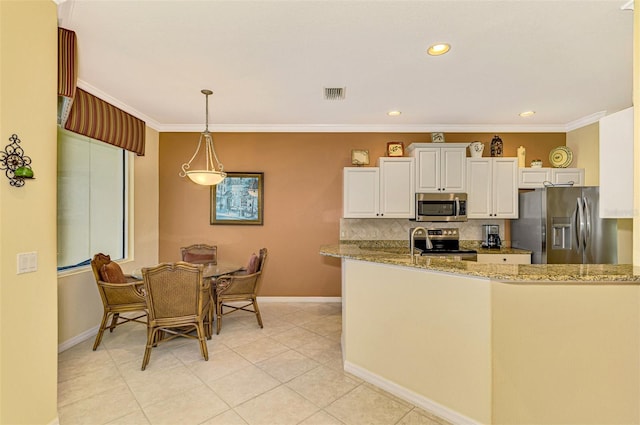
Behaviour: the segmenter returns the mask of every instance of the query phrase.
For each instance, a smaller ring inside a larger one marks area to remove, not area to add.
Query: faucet
[[[410,238],[410,252],[412,264],[416,264],[416,258],[414,254],[415,244],[415,235],[420,231],[424,231],[426,238],[426,249],[432,249],[433,247],[432,243],[431,243],[427,229],[423,227],[417,227],[412,230]]]

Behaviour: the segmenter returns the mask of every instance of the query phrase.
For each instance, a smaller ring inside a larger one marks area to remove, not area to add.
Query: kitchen
[[[196,132],[178,134],[156,128],[147,127],[147,157],[136,159],[136,212],[135,243],[136,261],[143,264],[163,258],[172,258],[182,239],[204,236],[228,241],[226,256],[244,256],[246,247],[258,245],[264,241],[275,241],[283,265],[272,269],[267,296],[339,296],[340,260],[318,256],[317,249],[321,244],[336,242],[340,238],[341,192],[341,168],[350,165],[350,149],[368,149],[373,158],[383,156],[387,141],[428,142],[428,130],[420,130],[415,133],[397,133],[385,126],[386,133],[336,134],[216,133],[216,145],[222,158],[234,158],[234,162],[226,161],[230,171],[267,171],[268,210],[267,222],[278,228],[221,230],[208,225],[208,191],[168,183],[182,162],[192,154]],[[55,411],[55,349],[57,345],[84,332],[96,323],[91,313],[95,305],[85,278],[79,275],[58,278],[55,273],[55,221],[41,214],[30,215],[24,211],[55,210],[55,146],[52,142],[55,111],[54,101],[44,102],[42,92],[53,92],[55,37],[55,12],[52,4],[43,14],[40,6],[14,12],[20,2],[7,9],[17,19],[3,21],[3,35],[13,52],[3,49],[3,59],[10,54],[3,71],[13,87],[31,87],[31,91],[3,92],[3,98],[13,107],[3,109],[3,127],[18,124],[35,132],[24,141],[37,145],[34,157],[40,167],[34,184],[18,192],[3,188],[2,205],[16,204],[17,208],[4,208],[3,240],[8,240],[3,249],[3,318],[3,360],[13,361],[11,370],[3,370],[3,380],[11,386],[29,388],[32,398],[20,397],[20,391],[6,393],[6,406],[16,405],[12,410],[4,409],[6,417],[18,410],[34,410],[27,407],[36,401],[49,419],[51,410]],[[559,139],[538,155],[543,160],[552,147],[567,144],[581,161],[597,163],[597,131],[587,125],[553,133]],[[41,251],[40,272],[15,277],[15,252],[29,250],[34,243]],[[484,127],[482,135],[464,134],[455,139],[452,132],[445,133],[448,141],[467,142],[478,139],[488,144],[496,131],[505,139],[505,156],[515,156],[515,150],[507,152],[511,130]],[[523,138],[515,142],[513,149],[523,144],[533,156],[538,141],[550,135],[529,133],[518,136]],[[280,278],[288,273],[295,274],[314,274],[314,281],[285,285]],[[42,303],[17,307],[15,301],[23,296],[26,287]],[[310,248],[301,253],[290,247],[303,234],[307,234]],[[28,57],[23,54],[24,40],[30,40],[37,53]],[[300,207],[302,218],[287,216],[293,205]],[[29,37],[12,37],[13,32],[29,31]],[[25,324],[25,315],[41,319]],[[24,334],[38,334],[39,338],[24,339]],[[483,96],[482,103],[491,103],[492,96]],[[291,198],[278,193],[281,189],[292,193]],[[292,176],[306,176],[299,182],[293,181]],[[587,171],[586,179],[594,178],[593,171]],[[301,203],[299,193],[309,194]],[[589,170],[588,164],[575,164]],[[313,176],[307,177],[304,170],[309,170]]]

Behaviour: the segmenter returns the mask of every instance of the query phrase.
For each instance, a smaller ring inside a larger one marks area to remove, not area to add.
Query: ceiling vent
[[[324,98],[327,100],[341,100],[345,99],[346,93],[346,87],[339,87],[329,88],[325,87],[324,90]]]

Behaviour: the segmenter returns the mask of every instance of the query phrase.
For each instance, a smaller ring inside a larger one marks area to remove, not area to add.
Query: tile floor
[[[119,327],[113,334],[106,333],[98,350],[92,351],[93,338],[81,343],[59,354],[58,412],[60,425],[129,424],[179,424],[280,425],[293,424],[316,425],[396,424],[409,425],[447,425],[446,421],[391,395],[343,371],[340,345],[341,323],[341,305],[337,303],[261,303],[265,329],[259,329],[254,316],[248,313],[237,313],[224,318],[221,333],[208,341],[209,361],[202,360],[196,341],[182,338],[165,343],[152,350],[150,363],[145,371],[140,370],[146,336],[145,326],[138,324],[129,324]]]

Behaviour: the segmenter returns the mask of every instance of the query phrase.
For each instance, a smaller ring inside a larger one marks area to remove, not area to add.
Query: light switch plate
[[[33,272],[37,271],[37,252],[30,252],[26,253],[17,253],[17,274]]]

